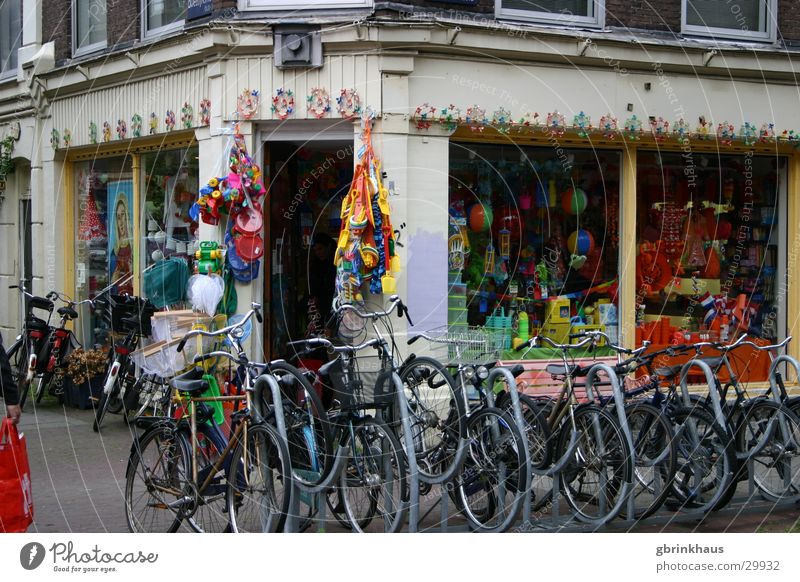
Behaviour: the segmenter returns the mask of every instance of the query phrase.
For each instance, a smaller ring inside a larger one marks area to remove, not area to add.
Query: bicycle
[[[742,334],[736,341],[730,344],[715,342],[700,342],[694,345],[698,353],[698,359],[710,367],[715,376],[713,389],[719,394],[720,410],[716,410],[710,395],[698,402],[724,421],[725,427],[734,443],[738,465],[734,480],[727,497],[733,496],[737,482],[748,479],[752,470],[753,481],[763,497],[771,502],[800,500],[800,419],[785,402],[780,390],[773,392],[769,389],[763,394],[750,396],[745,385],[738,379],[731,363],[729,354],[735,350],[746,345],[756,350],[775,350],[785,347],[792,337],[773,345],[760,345],[747,339],[747,334]],[[712,348],[721,353],[718,357],[700,357],[702,348]],[[724,387],[719,379],[719,370],[725,370],[728,379]],[[727,398],[733,388],[733,399]]]
[[[198,363],[209,359],[228,358],[246,371],[244,395],[203,396],[211,387],[204,368],[197,367],[173,379],[170,383],[176,394],[181,413],[165,417],[137,417],[134,424],[146,430],[134,440],[126,472],[126,517],[130,531],[177,531],[185,521],[192,531],[277,531],[289,508],[292,475],[288,449],[277,429],[264,420],[264,397],[256,378],[262,367],[223,350],[197,355],[193,359]],[[231,414],[231,439],[226,439],[219,428],[212,405],[226,401],[245,401],[244,408]],[[254,314],[262,319],[255,305],[241,322],[213,333],[233,338]],[[155,456],[154,463],[148,460],[150,455]]]
[[[438,337],[425,333],[419,333],[408,340],[409,346],[422,337],[434,344],[446,345],[453,357],[449,363],[460,394],[463,400],[467,429],[467,454],[461,472],[456,474],[450,495],[459,511],[464,515],[474,530],[498,532],[507,530],[513,523],[522,508],[528,476],[528,462],[524,431],[514,420],[510,397],[504,392],[495,400],[492,390],[486,390],[484,384],[496,362],[477,364],[466,361],[491,354],[484,340],[464,337]],[[456,458],[458,432],[452,430],[447,441],[449,458]],[[538,411],[523,406],[523,416],[528,412],[527,424],[541,422]],[[524,371],[521,365],[510,371],[515,378]],[[526,397],[520,395],[521,404]],[[480,455],[475,449],[482,449]],[[505,459],[497,464],[499,458]]]
[[[135,367],[130,355],[136,350],[142,336],[151,334],[151,323],[150,319],[157,309],[145,299],[132,296],[121,296],[113,295],[109,297],[107,314],[110,319],[112,329],[125,334],[123,339],[114,342],[109,352],[109,362],[103,384],[103,391],[94,409],[95,417],[93,424],[93,432],[99,432],[106,414],[125,412],[126,395],[134,392],[137,382]],[[124,417],[127,421],[127,412]]]
[[[542,341],[561,351],[563,365],[548,364],[545,371],[564,380],[557,397],[543,408],[546,415],[544,426],[551,432],[548,437],[545,428],[535,440],[542,445],[530,452],[534,474],[559,478],[559,487],[574,515],[580,521],[597,526],[605,524],[620,513],[630,494],[633,469],[633,453],[619,421],[587,394],[589,402],[581,403],[575,392],[575,372],[580,368],[569,362],[568,355],[570,350],[579,349],[594,343],[594,338],[588,337],[575,344],[559,344],[547,337],[537,336],[517,346],[516,351],[534,348]],[[546,493],[538,499],[535,509],[541,509],[549,499]]]

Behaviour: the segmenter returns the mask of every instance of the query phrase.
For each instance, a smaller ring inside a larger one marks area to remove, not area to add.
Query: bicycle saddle
[[[720,355],[715,357],[701,357],[697,359],[705,363],[713,370],[720,367],[722,365],[723,359]]]
[[[661,367],[654,369],[655,374],[665,379],[669,379],[679,374],[680,371],[683,365],[681,364],[676,365]]]
[[[78,318],[78,314],[76,310],[68,306],[62,306],[57,311],[58,315],[64,317],[68,320],[72,320]]]
[[[321,377],[325,377],[325,378],[329,377],[331,372],[339,363],[339,359],[338,357],[324,364],[319,368],[318,373]]]
[[[566,376],[568,372],[573,377],[578,376],[581,372],[585,372],[581,366],[573,364],[566,366],[563,364],[547,364],[545,368],[546,372],[554,376]]]
[[[173,378],[170,383],[177,390],[181,392],[187,393],[192,396],[198,396],[203,392],[208,389],[208,382],[202,378],[205,373],[201,367],[196,367],[191,370]]]
[[[525,372],[525,370],[524,366],[520,364],[517,364],[510,368],[510,370],[511,374],[516,378],[520,376],[521,374]],[[562,367],[563,369],[563,364]]]

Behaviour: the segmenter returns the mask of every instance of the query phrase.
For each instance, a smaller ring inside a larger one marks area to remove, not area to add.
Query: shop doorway
[[[341,202],[348,190],[353,176],[353,141],[322,140],[318,141],[283,141],[267,143],[265,166],[269,168],[268,220],[266,224],[267,271],[264,278],[264,302],[268,307],[264,331],[266,355],[271,358],[287,357],[287,342],[324,332],[335,288],[335,270],[332,260],[341,224],[340,216]]]

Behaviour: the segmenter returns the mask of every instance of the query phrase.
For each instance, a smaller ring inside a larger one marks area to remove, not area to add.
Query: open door
[[[266,261],[264,299],[270,316],[266,318],[264,331],[266,356],[271,359],[288,356],[287,342],[324,332],[335,290],[335,271],[333,257],[341,224],[340,216],[341,202],[353,178],[353,141],[316,141],[311,142],[272,142],[267,145],[265,167],[269,168],[270,183],[267,200],[269,208],[265,234]]]

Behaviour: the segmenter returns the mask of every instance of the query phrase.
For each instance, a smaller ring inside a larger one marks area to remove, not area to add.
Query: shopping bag
[[[0,427],[0,533],[25,532],[33,521],[33,505],[30,473],[25,440],[24,436],[20,436],[15,425],[8,418],[4,418]]]

